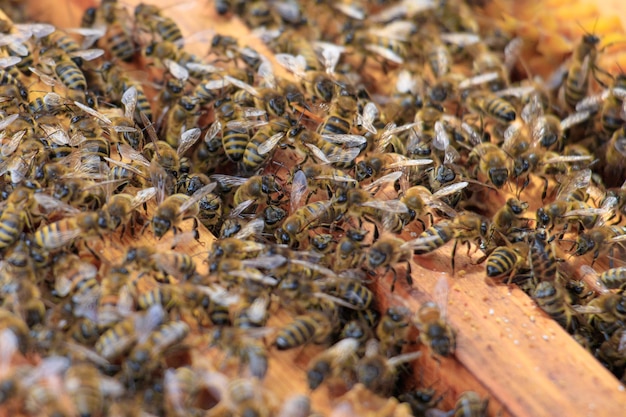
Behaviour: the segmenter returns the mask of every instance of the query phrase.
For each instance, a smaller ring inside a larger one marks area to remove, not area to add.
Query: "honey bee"
[[[132,314],[105,331],[98,339],[95,345],[96,352],[106,360],[115,360],[129,351],[138,339],[142,339],[149,335],[151,331],[158,327],[163,322],[164,316],[164,312],[160,306],[154,306],[145,312],[137,313]]]
[[[432,353],[444,357],[448,357],[454,354],[456,349],[456,331],[446,322],[449,285],[446,278],[442,277],[438,281],[434,290],[434,297],[436,301],[432,302],[427,302],[422,305],[416,315],[414,321],[419,331],[419,337],[422,342],[430,347]]]
[[[624,345],[626,338],[624,329],[620,329],[615,330],[615,331],[608,340],[604,340],[598,349],[596,356],[603,364],[615,374],[616,372],[619,376],[619,373],[626,363],[626,359],[624,349]]]
[[[211,183],[197,191],[191,196],[183,194],[174,194],[164,199],[157,208],[150,222],[152,227],[152,231],[157,238],[161,238],[171,229],[175,234],[180,232],[179,223],[190,218],[194,220],[193,230],[197,232],[198,224],[197,216],[199,212],[198,202],[215,188],[216,184]]]
[[[82,103],[85,102],[85,92],[87,89],[87,82],[83,73],[80,69],[63,50],[56,48],[52,48],[45,51],[40,57],[40,61],[43,59],[50,63],[54,73],[62,84],[67,88],[68,94],[71,99]]]
[[[612,86],[596,94],[584,98],[576,104],[576,112],[587,111],[601,111],[600,119],[603,133],[608,137],[621,128],[625,120],[623,108],[623,102],[626,97],[626,74],[620,73],[614,77],[614,81]]]
[[[433,222],[433,215],[427,208],[435,209],[445,214],[449,217],[454,217],[457,212],[440,199],[459,192],[467,186],[468,182],[458,182],[446,186],[432,193],[425,186],[414,186],[404,190],[399,200],[405,204],[408,210],[407,216],[403,223],[406,224],[415,219],[422,224],[424,230],[426,229],[425,224],[418,218],[424,214],[429,214],[431,225]]]
[[[182,33],[175,21],[168,17],[163,15],[157,6],[141,3],[135,7],[134,13],[135,17],[137,23],[141,28],[150,32],[158,34],[162,40],[175,43],[183,44],[183,38]]]
[[[398,354],[401,350],[404,344],[408,343],[408,333],[410,329],[410,313],[407,309],[402,307],[393,306],[388,308],[382,316],[376,328],[375,333],[380,342],[380,351],[388,357]]]
[[[350,133],[355,124],[355,118],[357,114],[358,107],[358,103],[355,97],[347,91],[343,92],[332,101],[327,115],[317,129],[317,132],[321,135],[345,135]]]
[[[291,123],[286,118],[278,118],[270,120],[267,125],[262,126],[251,138],[244,151],[242,163],[245,172],[254,172],[259,170],[271,156],[273,151],[290,127]]]
[[[486,417],[489,400],[488,398],[483,399],[476,393],[472,391],[467,391],[462,393],[455,405],[453,417]]]
[[[29,213],[34,212],[34,208],[35,202],[32,190],[24,187],[19,187],[13,191],[7,199],[6,204],[3,208],[0,214],[0,250],[8,249],[19,237],[25,227],[33,227]]]
[[[277,203],[269,197],[275,193],[279,193],[283,190],[276,181],[275,177],[270,175],[256,176],[248,178],[229,177],[224,175],[214,175],[212,178],[230,186],[238,186],[233,198],[233,204],[237,207],[246,202],[257,203],[261,198],[265,197],[268,204]]]
[[[272,85],[268,88],[264,88],[258,89],[234,77],[227,75],[223,77],[224,79],[239,89],[239,91],[252,95],[252,104],[257,108],[264,109],[268,115],[276,117],[282,117],[285,113],[287,104],[283,95],[274,90]],[[240,100],[234,99],[237,104],[243,104]]]
[[[597,47],[600,42],[600,38],[592,34],[585,34],[575,48],[562,86],[559,93],[565,104],[571,108],[575,108],[578,103],[587,95],[589,87],[589,76],[591,72],[595,74],[597,70],[596,62],[598,50]]]
[[[61,253],[54,258],[53,268],[53,272],[55,276],[55,284],[53,294],[60,297],[65,297],[72,293],[72,299],[77,305],[74,311],[75,315],[80,316],[81,310],[78,305],[86,301],[92,301],[98,298],[100,294],[100,285],[97,279],[97,268],[92,264],[82,260],[78,255]]]
[[[572,307],[575,312],[588,315],[587,320],[590,325],[607,339],[612,334],[620,328],[626,317],[624,313],[625,309],[626,299],[622,290],[620,290],[616,293],[607,293],[595,298],[585,305]]]
[[[550,281],[542,281],[536,287],[532,295],[538,306],[565,329],[570,332],[574,331],[579,326],[577,322],[578,320],[577,314],[570,307],[566,295],[562,288],[555,283]]]
[[[324,135],[310,131],[304,127],[295,133],[291,133],[295,140],[297,148],[301,150],[307,157],[303,162],[303,164],[310,154],[321,163],[333,165],[334,167],[342,169],[348,169],[352,167],[355,159],[361,152],[360,147],[367,141],[364,137],[356,135],[338,135],[334,134]]]
[[[320,353],[311,360],[308,366],[307,373],[307,378],[309,389],[314,390],[320,386],[330,375],[339,376],[343,373],[351,369],[356,364],[357,358],[356,352],[358,347],[358,341],[353,338],[345,338]]]
[[[476,168],[480,173],[489,179],[494,186],[501,188],[509,179],[513,171],[513,162],[509,156],[501,149],[492,143],[486,142],[478,145],[472,150],[469,156],[470,163],[477,163]]]
[[[271,414],[271,401],[266,392],[261,390],[257,382],[252,379],[246,378],[237,378],[228,382],[227,391],[227,401],[229,410],[236,415],[252,415],[260,417],[269,417]]]
[[[606,292],[610,289],[619,289],[623,288],[626,281],[626,267],[617,267],[608,269],[600,273],[597,272],[587,265],[582,265],[581,270],[584,274],[588,274],[596,278],[596,282],[600,284]]]
[[[597,258],[604,254],[609,253],[609,257],[610,268],[614,268],[613,261],[613,253],[616,245],[621,248],[621,241],[626,233],[626,228],[619,226],[610,226],[602,225],[588,230],[580,234],[576,240],[576,249],[573,254],[576,256],[582,256],[589,252],[593,251],[593,258],[591,266],[595,262]]]
[[[214,124],[218,127],[212,128],[221,131],[223,148],[227,157],[234,162],[238,162],[242,160],[246,148],[250,139],[247,117],[262,115],[264,111],[253,110],[252,112],[243,109],[237,104],[230,100],[225,99],[215,102],[216,121]]]
[[[105,397],[118,397],[122,395],[124,388],[120,382],[112,378],[102,375],[96,367],[88,363],[80,363],[72,366],[66,371],[63,382],[68,394],[70,395],[78,413],[82,415],[92,415],[100,413],[104,410],[105,406],[104,401]]]
[[[141,84],[130,78],[117,66],[110,62],[104,62],[100,69],[100,73],[103,80],[106,85],[106,92],[107,96],[111,96],[112,100],[120,100],[125,92],[131,87],[135,88],[137,95],[136,105],[134,117],[136,122],[144,123],[141,113],[149,120],[153,120],[153,115],[151,105]]]
[[[491,237],[495,232],[507,238],[513,233],[526,228],[528,219],[521,217],[528,207],[528,203],[515,198],[508,198],[505,205],[494,214],[491,225]]]
[[[507,284],[511,283],[515,275],[523,275],[530,272],[528,262],[529,247],[527,242],[521,241],[509,245],[496,247],[487,258],[485,269],[489,282],[495,282],[508,277]]]
[[[334,200],[327,200],[310,203],[299,208],[283,221],[282,225],[276,230],[275,235],[278,242],[288,245],[292,247],[297,247],[299,243],[299,237],[310,228],[325,224],[331,224],[339,220],[343,214],[334,205]]]
[[[358,48],[364,51],[365,55],[374,54],[375,57],[380,57],[390,62],[397,64],[402,64],[408,55],[407,46],[406,42],[410,34],[414,29],[414,25],[406,21],[398,21],[387,24],[385,27],[374,27],[362,30],[360,29],[348,31],[345,37],[344,41],[346,45],[354,45]],[[383,68],[387,68],[384,64]]]
[[[421,356],[421,352],[412,352],[388,358],[380,353],[378,343],[374,338],[367,342],[365,356],[359,360],[355,366],[356,380],[372,391],[380,395],[388,395],[393,389],[397,381],[398,375],[398,367],[402,364],[412,361]]]
[[[466,100],[467,107],[472,111],[482,116],[491,118],[500,123],[507,124],[514,121],[517,116],[516,111],[512,104],[494,94],[485,92],[473,92],[475,93],[470,93]]]
[[[239,359],[240,363],[247,365],[252,376],[261,379],[265,377],[268,367],[268,353],[266,348],[262,342],[257,337],[262,335],[266,329],[261,328],[254,331],[248,331],[243,329],[228,327],[223,327],[214,330],[211,336],[211,344],[219,347],[224,351],[227,358],[231,357]]]
[[[279,350],[285,350],[290,349],[312,342],[320,344],[326,343],[334,327],[329,318],[322,312],[311,311],[309,314],[305,315],[296,316],[293,321],[287,324],[279,330],[276,336],[275,343]]]
[[[362,262],[365,255],[364,249],[367,245],[363,242],[368,232],[365,230],[349,229],[337,244],[333,261],[334,270],[341,271],[358,267]]]
[[[432,388],[423,388],[401,394],[398,398],[400,401],[408,403],[410,406],[414,416],[418,417],[427,416],[430,410],[434,409],[442,400],[444,396],[437,396],[436,391]]]

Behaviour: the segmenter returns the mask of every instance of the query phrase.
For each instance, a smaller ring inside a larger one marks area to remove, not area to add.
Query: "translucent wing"
[[[284,135],[284,134],[285,133],[282,132],[275,134],[269,138],[264,142],[260,145],[258,146],[257,151],[259,155],[263,155],[267,154],[273,150],[274,148],[280,141]]]
[[[183,155],[189,149],[197,142],[201,135],[201,129],[197,128],[193,128],[187,130],[182,133],[180,137],[180,141],[179,145],[177,149],[177,155]]]
[[[307,179],[305,175],[301,169],[295,172],[292,180],[290,200],[291,210],[292,213],[300,207],[301,207],[308,190],[307,183]]]
[[[183,213],[191,207],[198,202],[205,196],[212,192],[216,187],[218,183],[211,183],[204,186],[195,192],[194,192],[192,196],[184,202],[181,205],[179,209],[179,213]]]

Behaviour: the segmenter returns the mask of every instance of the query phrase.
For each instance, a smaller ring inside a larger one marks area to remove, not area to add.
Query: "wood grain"
[[[455,277],[450,275],[450,249],[449,245],[434,254],[415,258],[413,272],[414,285],[411,289],[400,279],[394,294],[389,294],[390,276],[379,277],[373,285],[379,297],[378,303],[381,309],[400,303],[407,305],[415,312],[423,302],[432,299],[433,289],[440,276],[447,276],[451,286],[447,316],[458,332],[458,350],[453,358],[434,360],[425,346],[420,347],[424,353],[415,365],[415,375],[423,375],[423,380],[407,383],[415,385],[433,385],[440,392],[445,392],[444,407],[451,408],[456,397],[463,391],[474,390],[490,397],[490,413],[520,417],[562,415],[574,416],[621,415],[626,406],[624,387],[555,323],[550,319],[519,289],[502,286],[490,286],[485,283],[483,266],[474,266],[459,255]],[[258,50],[270,56],[269,52],[237,18],[226,19],[215,15],[212,2],[191,0],[167,8],[187,37],[210,28],[220,33],[235,35]],[[308,393],[304,371],[308,360],[321,349],[316,346],[308,346],[296,352],[272,352],[268,376],[263,383],[280,397],[297,392]],[[77,26],[74,20],[91,1],[65,0],[72,13],[52,15],[54,22],[60,26]],[[311,394],[316,410],[327,412],[333,406],[324,386]],[[50,0],[29,1],[34,16],[44,16],[54,2]],[[201,240],[208,246],[191,243],[187,248],[190,254],[206,251],[213,237],[204,229]],[[120,254],[120,247],[117,243],[97,248],[103,256],[114,258]],[[201,54],[206,53],[207,45],[199,41],[189,45],[189,51]],[[276,326],[288,319],[286,313],[278,312],[270,321],[269,326]],[[551,34],[546,29],[540,33],[531,34],[539,44]],[[132,244],[153,243],[147,232]],[[488,197],[496,202],[503,202],[506,196],[495,192]],[[532,31],[529,25],[519,25],[518,32]],[[128,0],[124,4],[134,6],[138,1]],[[582,24],[587,28],[590,21],[586,19]],[[578,19],[573,11],[570,19]],[[563,59],[565,52],[554,60]],[[604,25],[613,28],[609,22]]]

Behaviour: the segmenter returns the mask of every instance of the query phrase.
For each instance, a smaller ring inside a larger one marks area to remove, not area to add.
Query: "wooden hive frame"
[[[449,298],[448,316],[451,323],[458,331],[458,349],[453,358],[441,358],[440,364],[432,360],[428,350],[422,347],[424,353],[416,364],[416,375],[422,375],[424,385],[432,385],[445,395],[441,408],[451,408],[462,391],[472,390],[490,398],[490,413],[520,417],[559,415],[577,416],[590,415],[622,415],[626,406],[626,393],[623,386],[560,327],[543,313],[520,289],[503,286],[488,286],[484,281],[484,267],[473,265],[466,259],[457,263],[457,274],[449,279],[452,286]],[[413,270],[414,287],[410,288],[400,280],[393,295],[389,293],[390,277],[379,279],[374,285],[381,309],[396,304],[398,296],[415,311],[426,301],[432,299],[433,289],[439,277],[450,274],[448,246],[432,255],[415,259],[418,267]],[[186,36],[212,27],[219,33],[235,35],[261,52],[271,56],[269,52],[237,18],[225,19],[215,15],[212,2],[201,0],[189,0],[169,9]],[[278,352],[272,350],[269,372],[265,382],[283,399],[287,393],[308,391],[304,372],[291,372],[294,367],[304,369],[308,360],[320,349],[315,346],[308,346],[300,352]],[[51,0],[30,0],[30,16],[49,17],[59,28],[76,26],[82,11],[94,2],[87,0],[63,0],[63,7]],[[332,408],[325,387],[310,394],[316,409],[325,412]],[[114,259],[121,255],[120,245],[111,244],[96,248],[104,258]],[[205,252],[207,248],[192,242],[187,249],[189,253]],[[215,239],[205,230],[201,230],[201,241],[208,245]],[[570,266],[574,274],[580,274],[578,266],[589,260],[583,257]],[[207,45],[190,45],[190,51],[204,54]],[[269,324],[276,325],[288,318],[279,312]],[[134,243],[151,243],[149,234],[138,236]],[[503,203],[505,196],[491,193],[488,197]],[[61,12],[50,16],[48,12],[53,6]],[[133,6],[139,1],[125,0],[125,4]]]

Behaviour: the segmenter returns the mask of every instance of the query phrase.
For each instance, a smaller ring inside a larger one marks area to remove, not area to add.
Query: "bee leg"
[[[395,269],[390,266],[388,266],[385,272],[385,275],[391,270],[393,274],[392,282],[391,287],[391,292],[394,292],[395,288],[395,284],[397,279],[397,273]]]
[[[412,272],[411,265],[410,261],[407,261],[406,274],[405,278],[409,286],[411,286],[413,285]]]
[[[542,190],[541,198],[543,203],[545,200],[547,195],[548,185],[549,184],[547,178],[540,176],[540,177],[544,183]]]
[[[455,257],[458,241],[456,238],[451,253],[451,263],[452,273],[454,276],[455,266]]]
[[[421,219],[417,218],[416,219],[416,220],[422,227],[423,232],[425,229],[426,231],[426,226],[424,222]],[[432,220],[431,223],[432,225]]]

